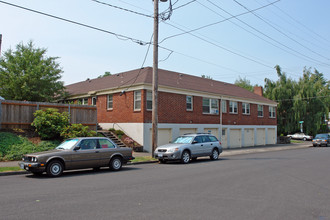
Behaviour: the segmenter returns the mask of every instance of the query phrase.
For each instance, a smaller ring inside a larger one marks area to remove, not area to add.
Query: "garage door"
[[[230,129],[230,148],[234,148],[241,147],[241,129]]]
[[[205,128],[204,131],[205,133],[209,133],[213,135],[219,139],[218,129],[216,128]]]
[[[222,134],[221,143],[223,148],[228,148],[227,139],[228,138],[227,134],[227,132],[228,134],[227,129],[222,129]]]
[[[172,130],[170,129],[158,129],[158,146],[164,145],[170,143],[172,140]],[[150,146],[152,146],[152,129],[150,129]]]
[[[182,135],[190,133],[197,133],[197,128],[180,128],[180,135]]]
[[[276,144],[276,136],[275,129],[273,128],[269,128],[268,131],[268,136],[267,134],[268,141],[267,139],[267,144]]]
[[[263,128],[258,128],[257,131],[257,139],[256,144],[259,145],[265,145],[265,129]]]
[[[254,146],[254,129],[244,129],[244,147],[250,146]]]

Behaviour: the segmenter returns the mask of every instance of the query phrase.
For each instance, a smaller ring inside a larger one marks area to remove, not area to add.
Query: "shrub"
[[[8,150],[9,150],[12,145],[17,144],[21,144],[23,142],[22,139],[14,134],[7,132],[1,132],[0,135],[0,157],[2,154],[2,156],[6,155]]]
[[[116,135],[121,136],[125,134],[123,131],[119,130],[115,130]]]
[[[35,118],[32,124],[36,129],[36,131],[42,139],[54,139],[59,138],[61,133],[65,127],[69,126],[69,115],[67,112],[59,113],[57,109],[49,108],[45,110],[37,110],[34,114]]]
[[[26,154],[36,152],[45,151],[53,149],[56,147],[58,142],[48,142],[50,141],[44,142],[46,141],[41,142],[37,145],[35,145],[32,143],[27,140],[29,139],[23,138],[22,139],[22,143],[20,144],[16,144],[12,145],[4,158],[8,160],[19,160],[21,159],[23,154]]]
[[[61,137],[62,137],[65,139],[69,138],[82,137],[90,137],[97,136],[97,132],[93,131],[90,130],[88,126],[84,126],[81,124],[73,124],[69,126],[65,127],[61,133]]]
[[[113,132],[114,134],[116,130],[114,128],[110,128],[109,131]]]

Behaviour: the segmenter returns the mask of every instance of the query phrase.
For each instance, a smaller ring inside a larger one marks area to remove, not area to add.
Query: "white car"
[[[287,136],[292,138],[293,139],[304,140],[304,141],[308,140],[312,140],[313,138],[313,136],[307,135],[303,133],[296,133],[292,135],[287,135]]]

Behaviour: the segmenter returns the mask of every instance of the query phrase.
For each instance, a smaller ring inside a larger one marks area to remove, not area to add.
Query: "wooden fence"
[[[88,106],[68,104],[50,103],[38,102],[18,101],[4,100],[0,100],[0,129],[11,128],[16,128],[27,129],[31,128],[31,123],[33,122],[34,118],[33,114],[36,110],[40,110],[50,108],[54,108],[59,110],[59,112],[68,112],[70,115],[70,123],[75,124],[82,124],[89,127],[90,129],[95,130],[97,129],[97,110],[96,106]]]

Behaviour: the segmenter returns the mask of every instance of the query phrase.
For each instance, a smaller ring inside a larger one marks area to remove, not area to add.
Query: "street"
[[[330,148],[319,148],[310,148],[220,157],[219,161],[198,160],[187,165],[173,163],[167,164],[145,164],[126,166],[119,172],[111,172],[105,169],[96,172],[89,170],[66,172],[59,178],[49,178],[45,175],[39,178],[32,175],[0,176],[0,183],[0,209],[1,219],[147,219],[292,219],[305,219],[330,220]]]

